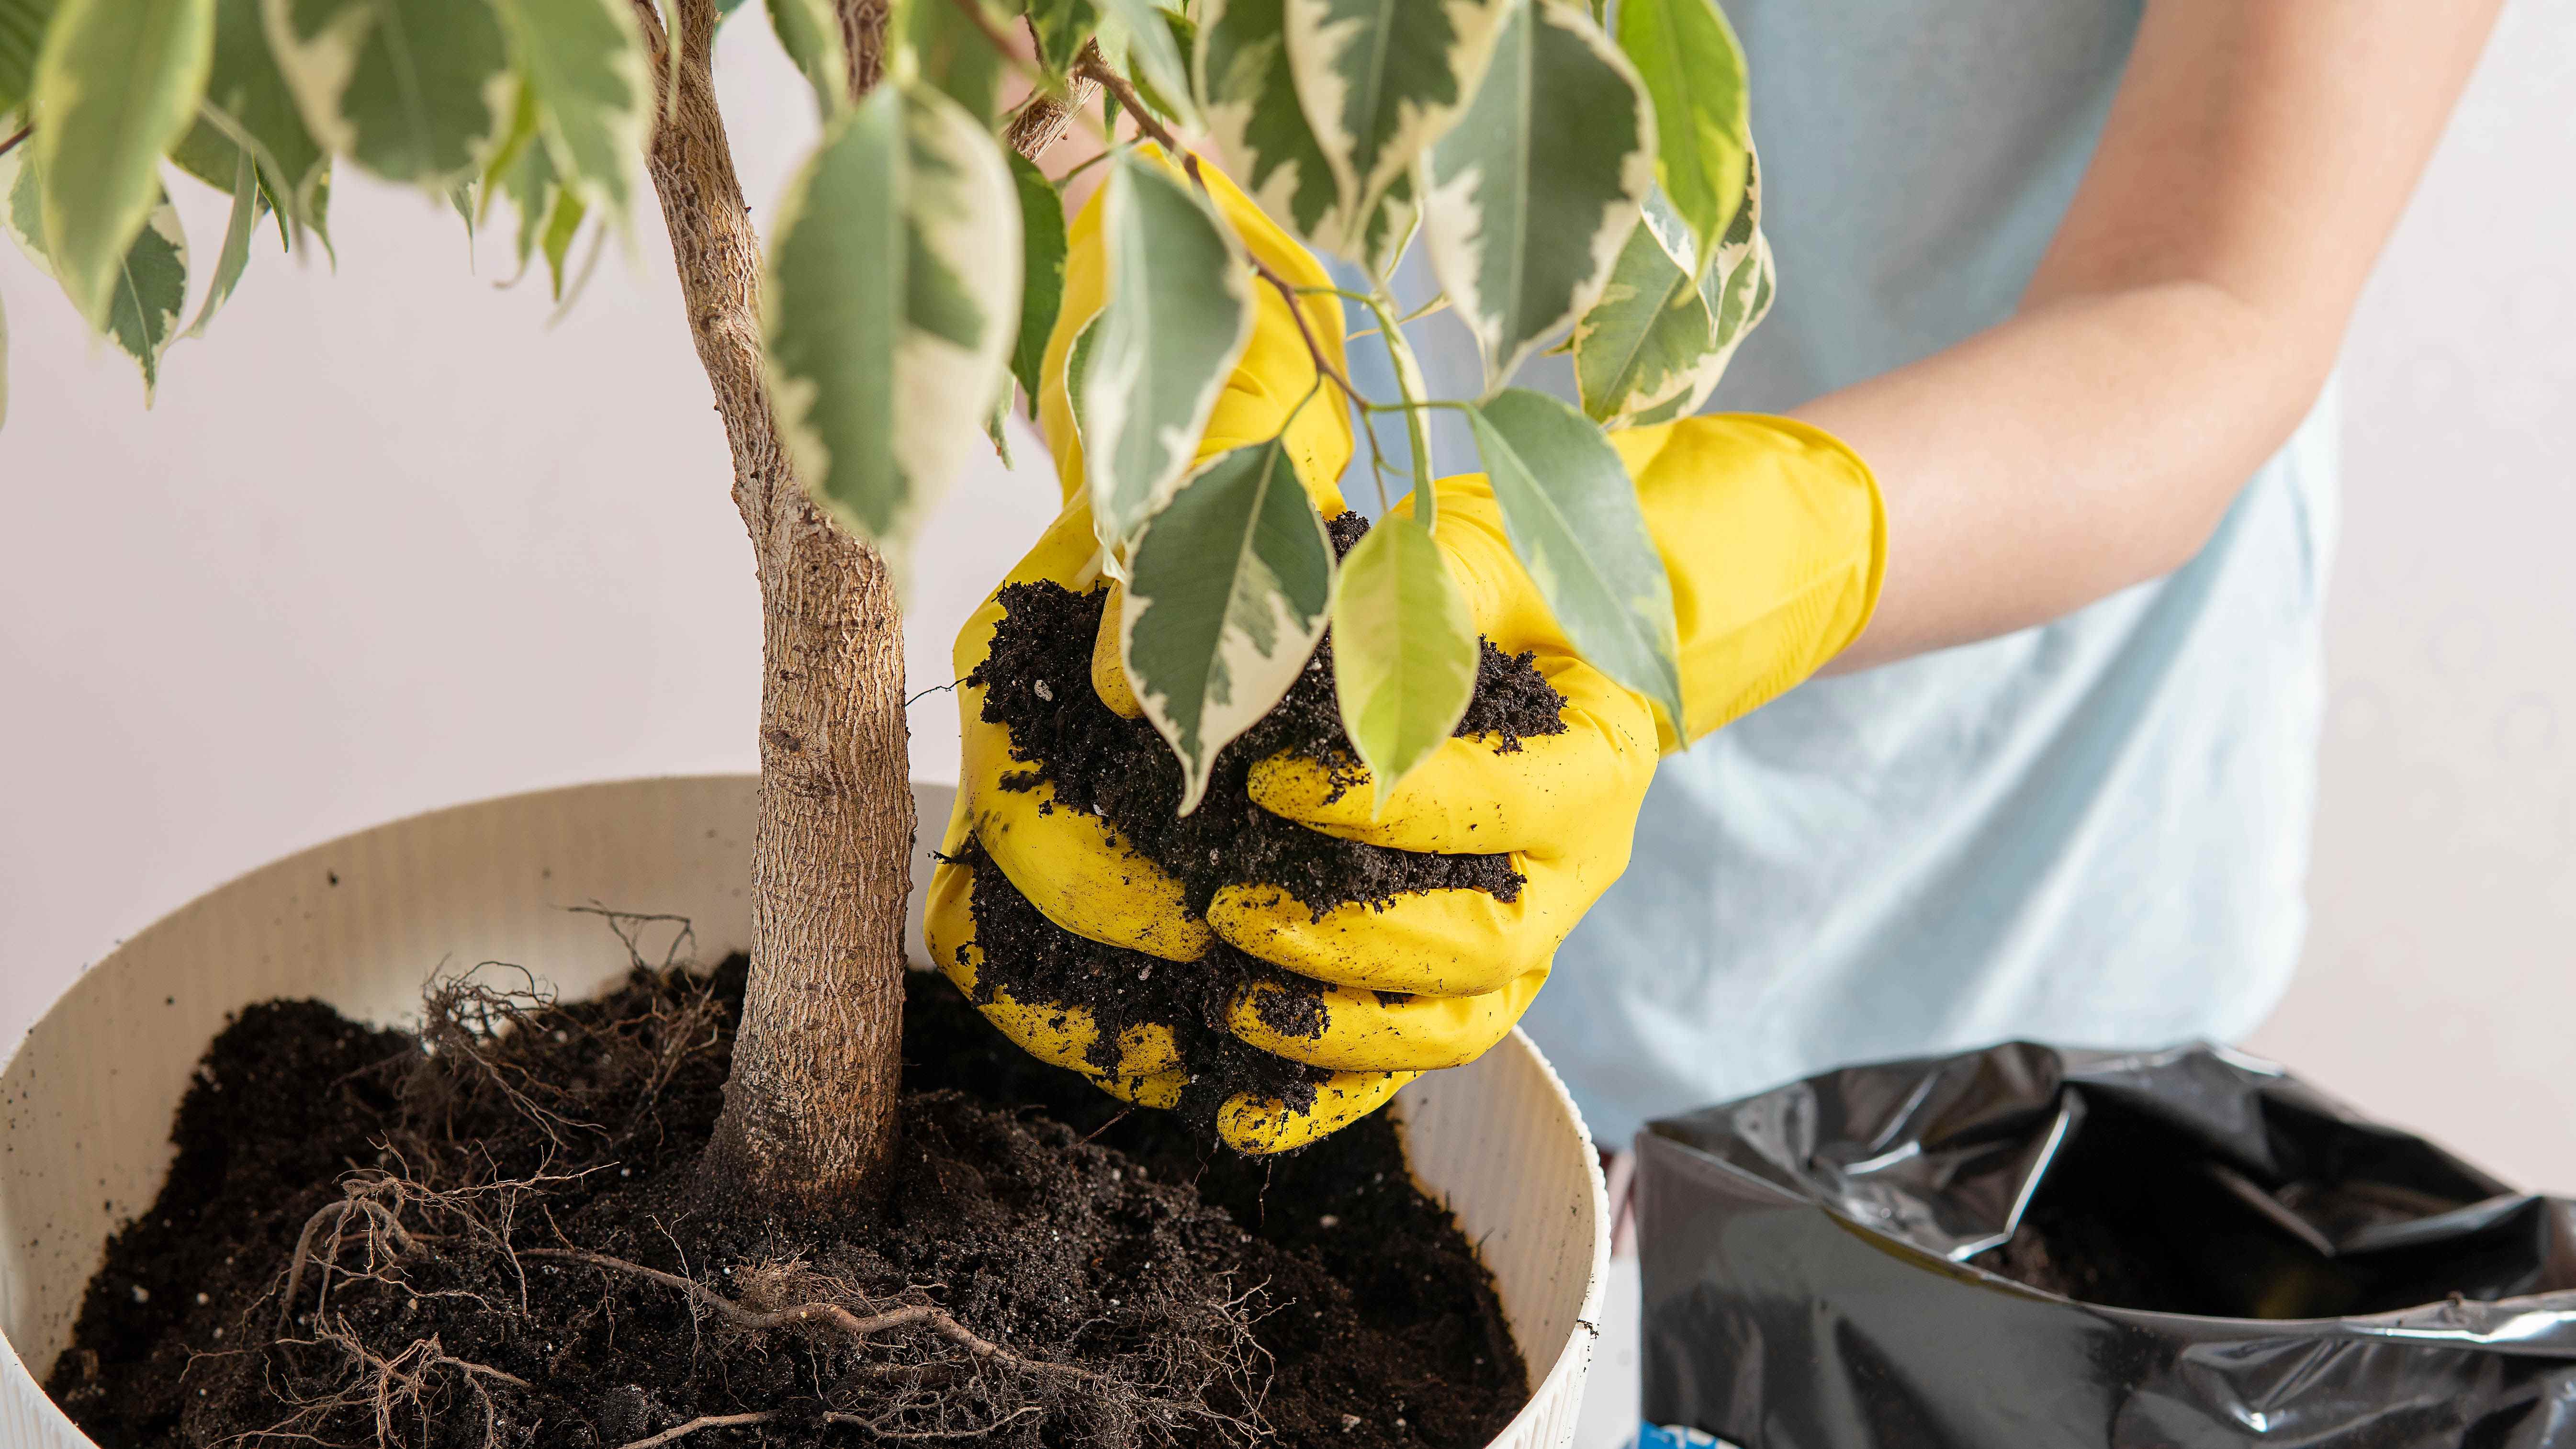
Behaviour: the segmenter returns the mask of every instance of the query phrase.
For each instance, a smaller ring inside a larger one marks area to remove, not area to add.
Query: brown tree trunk
[[[823,1204],[862,1195],[891,1152],[899,1081],[904,921],[915,813],[909,788],[900,609],[886,565],[870,546],[832,525],[799,486],[782,445],[761,368],[761,251],[733,165],[711,78],[714,0],[677,0],[679,53],[656,58],[673,95],[648,161],[673,247],[692,334],[732,448],[734,498],[752,537],[764,616],[760,799],[754,847],[754,925],[749,992],[709,1166],[730,1185],[773,1197]],[[853,69],[874,80],[884,6],[862,0],[844,13],[856,39]]]

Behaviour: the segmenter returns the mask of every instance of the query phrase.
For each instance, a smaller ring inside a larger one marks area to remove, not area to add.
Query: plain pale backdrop
[[[107,945],[225,877],[299,847],[420,809],[512,791],[621,775],[752,768],[758,629],[747,545],[727,495],[727,453],[684,329],[657,217],[643,215],[632,254],[612,248],[584,298],[554,327],[541,279],[503,290],[508,259],[489,243],[475,260],[446,206],[350,176],[333,197],[338,267],[293,265],[265,238],[231,311],[170,354],[157,407],[146,413],[131,364],[90,346],[58,292],[10,248],[0,247],[0,295],[10,319],[10,418],[0,430],[0,1041],[15,1034]],[[2576,915],[2576,576],[2564,556],[2576,528],[2576,294],[2568,238],[2576,235],[2576,10],[2517,0],[2362,309],[2346,362],[2349,498],[2331,616],[2332,686],[2306,969],[2254,1045],[2381,1114],[2425,1129],[2511,1178],[2576,1190],[2576,983],[2563,940]],[[943,684],[955,626],[1054,511],[1054,483],[1032,436],[1015,475],[987,461],[941,506],[919,543],[909,638],[914,689]],[[815,127],[809,101],[754,15],[723,36],[721,73],[748,195],[765,216]],[[912,709],[919,772],[954,778],[954,705],[933,693]],[[224,200],[181,179],[179,202],[202,259],[222,236]]]

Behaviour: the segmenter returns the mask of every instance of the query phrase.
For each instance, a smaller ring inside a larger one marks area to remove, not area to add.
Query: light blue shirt
[[[2109,1048],[2243,1037],[2280,996],[2300,949],[2321,695],[2320,609],[2337,508],[2331,402],[2245,488],[2205,549],[2182,570],[2041,627],[1850,676],[1813,680],[1664,764],[1646,802],[1630,869],[1567,942],[1525,1023],[1568,1082],[1600,1141],[1623,1144],[1645,1120],[1858,1061],[1967,1049],[2014,1037]],[[2008,316],[2067,206],[2096,141],[2137,27],[2137,0],[1728,0],[1749,57],[1780,299],[1717,393],[1718,408],[1775,411],[1923,357]]]

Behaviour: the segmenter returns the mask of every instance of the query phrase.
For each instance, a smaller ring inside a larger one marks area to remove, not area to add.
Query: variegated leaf
[[[212,0],[62,0],[38,58],[29,106],[43,121],[27,145],[42,186],[46,250],[64,289],[91,325],[104,327],[132,247],[156,206],[165,205],[158,169],[163,153],[186,133],[197,113],[212,59],[214,28]]]
[[[1018,332],[1012,359],[1012,372],[1026,396],[1031,415],[1034,419],[1043,383],[1041,375],[1044,354],[1061,308],[1068,243],[1061,196],[1052,181],[1031,162],[1014,150],[1006,153],[1018,191],[1023,241],[1022,294]]]
[[[1335,577],[1331,620],[1337,700],[1346,732],[1376,781],[1376,798],[1382,802],[1454,732],[1473,694],[1480,653],[1474,619],[1429,526],[1400,512],[1379,520],[1342,561]]]
[[[1658,703],[1678,733],[1684,719],[1678,659],[1678,631],[1669,579],[1620,456],[1593,422],[1556,397],[1526,389],[1509,389],[1470,411],[1471,426],[1512,547],[1581,656],[1616,681]]]
[[[1062,76],[1071,70],[1085,42],[1092,39],[1100,27],[1101,16],[1090,0],[1027,0],[1026,17],[1035,33],[1040,63],[1050,75]]]
[[[1410,172],[1398,178],[1382,197],[1363,234],[1360,250],[1360,264],[1376,277],[1391,277],[1420,227],[1424,215],[1415,193],[1415,176]]]
[[[1282,28],[1286,0],[1204,0],[1194,70],[1199,80],[1199,104],[1216,147],[1247,194],[1287,231],[1312,245],[1335,250],[1339,235],[1329,230],[1340,194],[1332,169],[1300,107]]]
[[[1302,670],[1326,626],[1334,565],[1330,543],[1281,439],[1230,450],[1200,466],[1136,539],[1120,616],[1122,662],[1144,713],[1180,759],[1186,783],[1179,813],[1192,812],[1205,792],[1217,753],[1271,709]]]
[[[796,468],[808,491],[846,526],[893,549],[901,544],[926,503],[973,453],[984,417],[1002,385],[1015,338],[1023,248],[1013,179],[991,135],[952,99],[918,80],[889,83],[833,120],[781,206],[763,299],[767,362],[777,412]]]
[[[1192,94],[1188,68],[1178,42],[1155,0],[1100,0],[1104,18],[1114,18],[1124,44],[1124,62],[1139,84],[1164,103],[1188,107]],[[1193,123],[1196,118],[1185,113],[1176,118]]]
[[[297,226],[318,231],[324,229],[323,200],[329,157],[311,135],[271,53],[258,0],[215,0],[215,43],[204,99],[212,114],[204,114],[171,155],[186,170],[217,189],[231,190],[237,154],[247,149],[260,173],[260,187],[267,201]]]
[[[1604,295],[1578,325],[1573,342],[1577,388],[1587,414],[1608,427],[1640,425],[1695,413],[1714,391],[1739,343],[1768,310],[1773,293],[1771,251],[1760,230],[1759,163],[1748,167],[1746,192],[1709,268],[1695,280],[1688,269],[1693,245],[1688,228],[1658,189],[1648,201],[1644,223],[1633,232]]]
[[[507,43],[490,0],[262,0],[271,49],[312,135],[328,149],[389,180],[416,184],[440,194],[474,174],[499,140],[515,99]]]
[[[1740,46],[1716,0],[1623,0],[1618,11],[1618,39],[1652,98],[1660,132],[1655,174],[1694,239],[1689,252],[1695,277],[1709,264],[1713,242],[1730,227],[1745,191],[1751,143],[1745,61]]]
[[[1232,235],[1195,190],[1161,164],[1124,153],[1113,162],[1103,226],[1108,268],[1106,300],[1076,398],[1095,528],[1102,543],[1115,555],[1171,496],[1192,461],[1207,419],[1249,337],[1254,314],[1248,272]]]
[[[0,0],[0,116],[17,110],[26,99],[33,79],[37,57],[57,0]]]
[[[567,300],[566,269],[570,252],[587,218],[587,208],[580,195],[557,185],[550,193],[551,199],[546,221],[539,238],[539,247],[548,266],[551,299],[560,305]]]
[[[114,270],[110,304],[100,325],[101,332],[137,362],[145,381],[147,407],[156,391],[160,359],[177,334],[187,287],[187,247],[179,215],[165,195],[156,193],[156,204]],[[46,230],[41,169],[31,147],[22,146],[0,157],[0,219],[31,260],[49,275],[61,278],[43,240]]]
[[[526,98],[536,109],[541,137],[559,174],[586,205],[624,225],[632,207],[640,160],[653,120],[654,91],[636,18],[627,0],[497,0]]]
[[[1335,217],[1313,233],[1352,260],[1366,263],[1365,242],[1378,203],[1469,103],[1482,76],[1498,27],[1517,0],[1285,0],[1282,25],[1295,91],[1336,183]]]
[[[1571,322],[1599,296],[1653,182],[1654,118],[1628,64],[1581,10],[1560,0],[1522,0],[1505,20],[1482,84],[1464,115],[1432,148],[1426,165],[1425,228],[1434,271],[1484,353],[1487,392],[1499,389],[1540,342]]]
[[[819,113],[828,117],[847,100],[847,54],[842,41],[838,18],[831,0],[765,0],[774,32],[782,47],[813,89]]]

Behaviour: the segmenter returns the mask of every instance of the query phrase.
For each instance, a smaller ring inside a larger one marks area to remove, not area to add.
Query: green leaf
[[[1178,813],[1190,814],[1204,795],[1217,753],[1271,709],[1299,675],[1324,630],[1331,601],[1333,558],[1328,538],[1281,439],[1220,453],[1197,470],[1135,541],[1120,619],[1122,662],[1144,712],[1181,761],[1186,785]]]
[[[1011,369],[1026,397],[1032,418],[1035,414],[1042,387],[1042,360],[1061,308],[1068,243],[1060,194],[1044,172],[1014,150],[1005,154],[1015,181],[1022,224],[1023,258],[1020,320]]]
[[[486,180],[486,206],[493,189],[509,198],[519,219],[514,236],[514,253],[519,274],[523,274],[536,256],[561,189],[548,148],[534,143],[533,104],[523,102],[521,109],[529,123],[523,139],[508,143],[497,152]]]
[[[580,197],[568,190],[558,187],[552,193],[553,201],[538,243],[548,266],[552,299],[559,304],[566,299],[565,270],[569,253],[587,216],[587,209]]]
[[[1232,162],[1245,191],[1283,228],[1313,246],[1339,251],[1338,183],[1299,101],[1282,30],[1285,0],[1204,0],[1194,68],[1199,83],[1198,102],[1218,150]]]
[[[1470,411],[1471,425],[1511,543],[1566,634],[1584,658],[1617,682],[1660,704],[1678,733],[1684,720],[1673,595],[1662,559],[1649,532],[1634,488],[1619,455],[1595,424],[1559,399],[1528,389],[1509,389]]]
[[[957,101],[971,115],[989,126],[995,115],[1004,58],[981,27],[977,26],[958,0],[906,0],[899,15],[905,42],[912,52],[918,75]],[[980,0],[966,0],[997,25],[1006,23]]]
[[[1482,77],[1497,29],[1516,0],[1286,0],[1282,25],[1295,91],[1336,182],[1338,217],[1319,232],[1339,238],[1334,250],[1360,262],[1368,221],[1383,196],[1464,109]]]
[[[145,380],[147,407],[156,388],[160,358],[175,337],[185,299],[187,250],[179,216],[165,196],[156,192],[156,205],[112,272],[111,298],[99,330],[137,362]],[[40,269],[60,280],[59,273],[42,240],[46,230],[41,169],[31,147],[22,146],[0,158],[0,209],[9,231]]]
[[[1039,61],[1049,75],[1062,77],[1072,69],[1084,44],[1095,36],[1100,24],[1100,14],[1090,0],[1029,0],[1025,13],[1037,36]]]
[[[559,176],[590,207],[625,227],[633,205],[636,175],[652,123],[653,88],[639,27],[627,0],[499,0],[498,8],[515,57],[522,95],[537,109],[541,133]]]
[[[1660,422],[1697,411],[1714,390],[1743,337],[1763,318],[1773,294],[1771,249],[1760,231],[1759,164],[1748,167],[1746,194],[1707,271],[1695,279],[1689,270],[1692,244],[1688,229],[1658,188],[1649,197],[1642,224],[1633,231],[1601,299],[1578,324],[1573,337],[1576,383],[1586,414],[1608,427]]]
[[[765,0],[772,25],[781,46],[814,90],[818,112],[827,118],[848,100],[847,57],[832,0]]]
[[[247,265],[250,244],[259,220],[261,198],[256,165],[249,154],[235,147],[236,174],[233,192],[233,204],[225,238],[208,292],[187,335],[199,337],[235,289]]]
[[[1344,559],[1336,575],[1331,611],[1337,698],[1347,734],[1376,781],[1377,801],[1389,800],[1398,784],[1453,734],[1473,694],[1480,653],[1474,619],[1429,528],[1400,512],[1379,520]]]
[[[1105,14],[1115,18],[1124,34],[1127,67],[1142,87],[1148,88],[1158,103],[1187,107],[1192,93],[1188,67],[1177,39],[1154,0],[1101,0]],[[1183,113],[1176,118],[1189,123],[1196,118]]]
[[[171,155],[183,168],[220,191],[232,189],[235,153],[248,148],[260,171],[260,184],[268,203],[297,225],[318,231],[324,229],[323,204],[329,156],[313,138],[271,53],[258,0],[215,0],[215,46],[204,100],[218,115],[202,117]]]
[[[1580,10],[1559,0],[1525,0],[1505,20],[1482,84],[1468,110],[1428,155],[1424,224],[1435,274],[1482,348],[1488,393],[1500,388],[1543,340],[1574,320],[1599,296],[1653,182],[1654,119],[1626,61]]]
[[[1398,178],[1380,201],[1364,233],[1360,251],[1361,264],[1375,277],[1391,277],[1420,227],[1424,212],[1416,197],[1414,175],[1410,172]]]
[[[927,502],[964,463],[1004,378],[1015,340],[1022,253],[1014,181],[997,145],[976,118],[927,84],[895,81],[835,118],[781,205],[764,292],[764,321],[772,395],[794,464],[808,491],[847,526],[890,547],[900,543]]]
[[[130,250],[156,205],[165,205],[158,173],[161,155],[184,134],[196,114],[211,62],[214,30],[211,0],[64,0],[39,56],[29,108],[44,120],[28,144],[43,190],[45,246],[66,292],[93,326],[104,326]]]
[[[1695,240],[1689,252],[1694,277],[1704,269],[1716,240],[1726,232],[1744,195],[1751,143],[1746,66],[1741,48],[1716,0],[1622,0],[1617,17],[1618,39],[1651,96],[1658,125],[1656,176]]]
[[[1230,234],[1195,190],[1156,163],[1124,153],[1114,160],[1102,227],[1108,262],[1107,297],[1079,393],[1086,472],[1098,537],[1115,554],[1172,495],[1191,463],[1209,415],[1248,339],[1254,315],[1248,271]]]
[[[1096,314],[1080,327],[1067,351],[1064,371],[1069,410],[1076,437],[1087,457],[1091,450],[1091,441],[1083,432],[1083,418],[1085,414],[1085,383],[1095,345],[1102,330],[1100,316]]]
[[[507,41],[490,0],[262,0],[271,51],[314,139],[385,179],[414,184],[440,194],[477,172],[498,141],[511,111],[512,85]]]
[[[57,0],[0,0],[0,115],[17,110],[29,93],[42,43]]]

